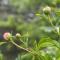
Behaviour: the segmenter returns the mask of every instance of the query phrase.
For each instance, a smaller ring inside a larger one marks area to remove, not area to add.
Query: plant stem
[[[25,46],[25,42],[20,38],[19,39]]]
[[[54,23],[53,25],[51,18],[50,20],[50,16],[48,16],[50,24],[51,24],[51,26],[55,28]]]
[[[28,52],[32,52],[27,49],[20,46],[13,41],[10,42],[20,49],[22,49]]]
[[[31,51],[27,49],[22,47],[14,42],[12,38],[10,38],[11,43],[20,49],[22,49],[26,51],[31,53]]]
[[[53,25],[52,21],[53,20],[51,20],[49,15],[48,14],[49,21],[51,25],[53,28],[54,30],[55,29],[54,23]],[[57,30],[56,32],[55,30],[53,31],[58,34],[58,41],[60,37],[60,32],[59,34]]]
[[[52,20],[51,20],[49,15],[48,14],[49,21],[51,25],[53,28],[54,30],[55,28],[55,27],[53,23],[52,24]],[[59,35],[60,35],[57,31],[53,31],[56,33]]]

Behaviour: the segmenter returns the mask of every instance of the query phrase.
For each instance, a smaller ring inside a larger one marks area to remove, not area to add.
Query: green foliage
[[[60,8],[59,6],[60,0],[10,0],[11,4],[11,5],[15,7],[17,11],[20,15],[16,15],[15,17],[13,16],[9,16],[5,21],[1,19],[0,20],[0,29],[1,27],[4,28],[8,28],[6,29],[11,28],[13,30],[13,28],[16,32],[14,32],[14,30],[11,34],[11,35],[10,40],[3,40],[3,42],[0,42],[0,46],[4,48],[0,50],[3,52],[3,56],[4,55],[4,51],[8,52],[9,53],[13,51],[14,51],[14,53],[18,51],[19,51],[19,54],[17,53],[18,56],[14,58],[16,58],[16,60],[59,60],[60,58]],[[30,11],[32,11],[32,13],[34,16],[34,17],[30,19],[29,16]],[[18,32],[21,33],[21,36],[17,37],[18,36],[14,35],[15,33]],[[2,54],[0,60],[4,60],[2,58]],[[30,22],[26,21],[28,20],[32,20]],[[46,9],[47,5],[49,9]],[[22,12],[23,13],[22,16],[20,13]],[[27,19],[23,19],[26,17],[27,15]],[[47,10],[48,14],[45,13]],[[25,14],[26,12],[26,15],[23,15]],[[49,10],[50,8],[50,12]],[[14,33],[13,35],[12,33]]]
[[[60,53],[57,51],[60,51],[60,44],[56,41],[49,38],[43,38],[38,42],[40,43],[35,43],[37,44],[33,46],[35,47],[31,48],[31,52],[29,53],[30,52],[23,54],[25,53],[18,55],[19,56],[15,59],[17,60],[21,60],[19,59],[24,60],[29,60],[27,59],[34,60],[48,60],[59,59]],[[47,48],[49,48],[50,47],[49,51]],[[53,52],[53,53],[52,54],[52,52]]]

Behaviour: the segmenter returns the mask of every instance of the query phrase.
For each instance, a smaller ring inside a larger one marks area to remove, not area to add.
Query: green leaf
[[[0,42],[0,46],[6,43],[7,42]]]
[[[42,38],[40,42],[38,44],[38,48],[40,49],[51,46],[52,47],[57,47],[55,48],[60,49],[60,44],[56,41],[49,38]]]
[[[26,54],[21,56],[21,60],[32,60],[32,55],[29,53]]]

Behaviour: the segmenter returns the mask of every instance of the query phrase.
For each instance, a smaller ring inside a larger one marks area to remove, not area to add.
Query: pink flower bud
[[[3,38],[6,40],[9,40],[11,36],[12,35],[8,32],[6,32],[3,34]]]

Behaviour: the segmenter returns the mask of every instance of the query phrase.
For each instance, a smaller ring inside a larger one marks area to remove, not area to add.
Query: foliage
[[[3,54],[2,56],[4,57],[4,53],[5,55],[7,51],[7,54],[11,54],[10,53],[12,54],[16,52],[17,52],[16,55],[18,56],[13,57],[17,60],[59,60],[60,58],[60,51],[59,53],[60,49],[60,8],[59,6],[60,0],[10,0],[12,7],[13,5],[16,9],[16,11],[20,14],[18,14],[15,16],[9,16],[5,21],[1,19],[0,20],[0,28],[3,29],[1,28],[6,28],[8,30],[10,27],[11,31],[6,33],[8,33],[11,35],[8,36],[8,35],[4,37],[3,35],[4,40],[3,38],[2,42],[0,42],[1,51]],[[9,36],[8,37],[10,38],[9,39],[7,38],[6,40],[5,37]],[[2,58],[1,60],[3,60]],[[47,7],[49,8],[46,8]]]

